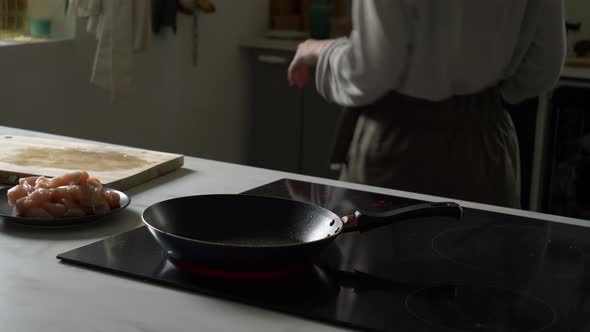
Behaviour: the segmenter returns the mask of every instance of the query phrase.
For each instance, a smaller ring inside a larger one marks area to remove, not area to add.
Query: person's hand
[[[309,80],[309,67],[317,65],[321,52],[335,41],[331,39],[327,40],[315,40],[311,39],[305,41],[298,45],[297,51],[288,71],[288,80],[290,85],[302,88],[308,84]]]

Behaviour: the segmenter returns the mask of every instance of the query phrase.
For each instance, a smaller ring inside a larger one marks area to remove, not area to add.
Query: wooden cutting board
[[[18,183],[19,177],[32,176],[58,176],[70,171],[86,171],[107,186],[120,190],[125,190],[138,185],[182,167],[185,156],[174,154],[140,149],[108,144],[94,143],[83,143],[60,140],[8,135],[0,135],[0,183],[10,185]]]

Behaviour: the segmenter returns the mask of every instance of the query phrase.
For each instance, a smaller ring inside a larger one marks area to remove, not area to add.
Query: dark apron
[[[434,102],[391,93],[372,105],[356,108],[345,109],[342,115],[332,158],[333,165],[341,166],[341,180],[406,191],[509,207],[520,208],[520,165],[517,135],[509,114],[504,110],[499,88],[491,88],[479,93],[471,95],[455,96],[440,102]]]

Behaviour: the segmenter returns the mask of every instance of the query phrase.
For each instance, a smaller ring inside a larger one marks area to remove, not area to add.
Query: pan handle
[[[364,213],[357,211],[354,216],[355,222],[349,226],[345,226],[343,230],[345,232],[359,231],[364,232],[401,221],[420,218],[431,217],[448,217],[460,220],[463,213],[463,209],[459,204],[452,202],[438,202],[434,203],[428,203],[413,205],[385,212],[369,213]]]

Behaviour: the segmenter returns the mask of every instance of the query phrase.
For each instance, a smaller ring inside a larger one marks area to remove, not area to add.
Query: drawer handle
[[[287,64],[289,61],[289,59],[285,57],[272,55],[259,55],[258,57],[258,61],[269,64]]]

